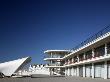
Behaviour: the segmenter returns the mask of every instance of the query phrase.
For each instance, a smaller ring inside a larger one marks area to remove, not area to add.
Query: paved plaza
[[[27,77],[23,78],[0,78],[0,82],[110,82],[110,79],[106,79],[96,78],[95,79],[89,78],[75,77],[44,77],[34,78]]]

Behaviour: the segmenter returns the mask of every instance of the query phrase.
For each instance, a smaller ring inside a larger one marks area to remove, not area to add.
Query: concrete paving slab
[[[0,78],[0,82],[110,82],[110,79],[106,79],[96,78],[94,79],[90,78],[76,77],[51,77],[37,78],[26,77],[22,78]]]

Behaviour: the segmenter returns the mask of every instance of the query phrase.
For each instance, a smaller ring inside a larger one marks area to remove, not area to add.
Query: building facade
[[[61,60],[63,61],[60,61],[65,63],[62,63],[62,67],[63,67],[65,72],[65,76],[79,76],[84,77],[99,78],[103,78],[105,79],[110,78],[110,28],[109,26],[99,32],[93,36],[89,38],[83,42],[79,45],[75,47],[75,48],[71,50],[71,52],[63,56]],[[50,64],[50,68],[52,65],[53,64]],[[48,57],[47,59],[49,60]],[[52,63],[51,59],[50,60]]]
[[[45,67],[49,68],[50,72],[50,75],[64,75],[65,70],[64,66],[64,62],[65,62],[63,59],[64,56],[70,53],[70,51],[68,50],[48,50],[43,52],[48,55],[46,56],[47,57],[43,60],[48,61],[48,66]]]
[[[26,76],[39,75],[50,75],[50,73],[49,68],[44,67],[49,65],[45,64],[32,64],[34,65],[30,65],[29,68],[25,69],[19,70],[16,75],[19,76]]]

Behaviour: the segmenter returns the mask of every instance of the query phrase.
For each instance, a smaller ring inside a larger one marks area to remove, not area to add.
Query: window
[[[72,58],[70,58],[69,61],[70,65],[72,62]]]
[[[110,43],[108,43],[107,46],[107,54],[110,54]]]
[[[91,59],[92,57],[92,50],[88,51],[85,53],[85,59],[88,60],[86,59]]]
[[[78,62],[77,56],[75,56],[74,59],[74,63],[77,62]]]
[[[105,53],[105,45],[102,46],[98,47],[97,47],[94,52],[95,53],[94,57],[96,57],[103,56]]]
[[[79,55],[79,61],[83,61],[84,59],[84,53],[80,54]]]
[[[66,66],[68,64],[68,60],[66,60],[65,62]]]

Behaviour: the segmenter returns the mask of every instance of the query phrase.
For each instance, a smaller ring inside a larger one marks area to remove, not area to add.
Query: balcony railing
[[[83,56],[82,58],[79,58],[79,61],[83,61],[84,60]]]
[[[49,66],[63,66],[63,64],[49,64]]]
[[[88,43],[89,43],[103,35],[109,32],[110,32],[110,25],[100,31],[89,38],[84,41],[78,45],[71,49],[71,51],[73,51],[80,48],[81,47],[87,44]]]
[[[64,58],[62,57],[54,57],[48,56],[44,56],[44,58]]]
[[[73,61],[74,62],[71,61],[69,62],[65,62],[65,65],[72,64],[75,62]]]

